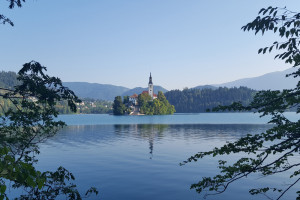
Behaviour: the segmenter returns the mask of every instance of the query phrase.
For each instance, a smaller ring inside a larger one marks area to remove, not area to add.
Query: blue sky
[[[242,78],[258,76],[270,72],[283,70],[289,68],[290,66],[278,60],[273,60],[274,54],[266,55],[258,55],[257,51],[260,47],[264,47],[278,39],[275,35],[255,36],[253,32],[243,32],[240,28],[255,18],[260,8],[271,6],[286,7],[292,10],[298,11],[300,2],[296,0],[290,1],[260,0],[228,0],[224,1],[218,0],[205,1],[197,0],[55,0],[28,0],[22,8],[9,9],[6,1],[0,2],[1,12],[12,19],[15,24],[14,28],[8,25],[0,25],[0,70],[11,71],[18,71],[24,63],[35,60],[46,66],[50,75],[59,77],[64,81],[80,81],[96,83],[119,85],[131,88],[139,86],[146,87],[148,81],[149,73],[152,72],[154,84],[163,86],[168,89],[182,89],[186,87],[194,87],[198,85],[222,83]]]

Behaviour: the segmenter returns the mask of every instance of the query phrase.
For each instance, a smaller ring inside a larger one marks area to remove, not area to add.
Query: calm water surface
[[[205,113],[203,114],[196,114],[165,116],[123,116],[119,117],[108,115],[66,115],[59,117],[70,125],[65,128],[54,137],[42,144],[38,167],[43,170],[54,170],[61,165],[73,172],[80,190],[84,191],[91,186],[97,187],[100,192],[100,199],[107,200],[117,200],[122,199],[135,200],[165,200],[202,199],[202,196],[189,189],[190,185],[197,182],[204,176],[214,176],[218,171],[216,167],[218,159],[225,159],[230,162],[238,158],[233,156],[229,157],[206,158],[195,163],[179,166],[181,162],[197,152],[209,150],[216,146],[220,146],[227,141],[233,141],[246,134],[261,133],[272,126],[266,124],[267,119],[261,119],[256,115],[249,113],[231,113],[223,114]],[[227,192],[219,196],[211,196],[207,199],[267,199],[262,196],[252,196],[248,194],[248,189],[252,187],[258,187],[264,183],[276,185],[286,184],[279,176],[272,179],[261,179],[261,177],[248,177],[246,181],[242,180],[232,185]],[[291,191],[286,199],[294,197]]]

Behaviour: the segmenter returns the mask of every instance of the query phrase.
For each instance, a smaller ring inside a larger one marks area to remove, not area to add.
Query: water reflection
[[[141,199],[146,200],[161,199],[166,200],[199,199],[199,196],[194,191],[189,189],[191,184],[200,180],[202,176],[213,176],[216,172],[216,165],[218,158],[210,158],[204,159],[199,162],[179,167],[179,163],[191,156],[199,151],[204,151],[223,144],[227,141],[231,141],[250,133],[260,133],[271,127],[268,125],[241,125],[203,124],[169,125],[132,124],[130,125],[94,125],[70,126],[60,131],[57,135],[41,145],[41,154],[38,156],[40,169],[47,170],[55,169],[61,165],[73,172],[77,178],[78,184],[86,186],[95,186],[101,190],[101,199],[115,200],[116,199]],[[248,188],[243,188],[239,185],[232,190],[232,191],[217,199],[252,199],[243,197],[242,195],[247,194]]]
[[[157,143],[172,142],[181,143],[183,142],[195,145],[198,144],[202,144],[199,150],[207,150],[213,148],[215,144],[222,143],[222,144],[226,141],[232,141],[248,134],[260,133],[271,127],[271,125],[254,125],[248,124],[244,125],[238,124],[233,125],[227,124],[192,124],[178,125],[156,124],[131,124],[127,125],[83,125],[69,126],[60,131],[58,134],[46,142],[45,145],[56,146],[62,146],[67,147],[69,146],[81,148],[88,148],[92,146],[115,145],[116,143],[123,142],[129,146],[138,141],[140,144],[146,141],[149,151],[147,157],[153,158],[154,152],[154,148]],[[211,146],[208,146],[208,141]],[[202,141],[207,141],[206,143]]]
[[[155,125],[147,124],[133,124],[129,125],[114,125],[116,135],[119,136],[123,134],[128,134],[130,133],[134,135],[143,139],[148,140],[149,144],[149,151],[150,157],[148,158],[152,159],[153,157],[154,143],[155,139],[159,140],[158,139],[163,137],[163,133],[169,126],[170,125],[162,124],[153,124]]]

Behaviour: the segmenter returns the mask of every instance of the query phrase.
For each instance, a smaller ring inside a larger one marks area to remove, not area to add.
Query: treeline
[[[220,105],[229,105],[234,102],[240,102],[245,105],[249,104],[251,102],[256,91],[246,87],[232,88],[220,87],[217,89],[185,89],[181,91],[179,90],[172,90],[165,93],[165,95],[170,104],[174,105],[177,113],[193,113],[206,112],[209,108],[210,110],[213,108]]]
[[[77,112],[75,113],[71,111],[66,101],[59,102],[55,105],[55,109],[61,114],[105,114],[112,113],[112,102],[100,100],[87,99],[83,99],[82,102],[77,104]],[[11,109],[16,110],[16,108],[14,104],[9,100],[2,97],[0,97],[0,116],[2,115],[11,108]]]
[[[76,115],[77,114],[103,114],[112,113],[112,102],[102,100],[88,99],[90,98],[86,99],[82,99],[82,102],[80,103],[76,103],[77,109]],[[67,105],[67,102],[58,102],[56,106],[55,107],[57,111],[61,114],[74,114]]]
[[[0,87],[3,88],[10,89],[14,89],[12,88],[20,83],[21,82],[17,80],[17,74],[14,72],[8,71],[10,72],[1,71],[0,74]]]

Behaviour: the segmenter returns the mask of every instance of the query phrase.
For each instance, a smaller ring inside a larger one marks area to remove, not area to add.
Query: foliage
[[[96,114],[111,113],[112,111],[112,102],[103,100],[97,100],[90,98],[84,98],[81,103],[76,103],[77,107],[77,112],[75,113],[86,114]],[[17,79],[17,74],[14,72],[7,72],[4,71],[0,72],[0,94],[1,92],[1,88],[4,89],[12,89],[16,86],[20,84],[22,84]],[[55,107],[57,111],[61,114],[75,114],[73,113],[68,105],[67,101],[61,101],[56,103]],[[9,107],[10,108],[14,109],[15,107],[14,106],[9,99],[4,99],[0,96],[0,102],[2,106],[5,109],[0,109],[0,114],[4,114],[4,111],[7,111]],[[3,89],[2,92],[3,94]]]
[[[138,95],[138,104],[141,108],[142,107],[147,104],[147,102],[151,101],[152,100],[151,96],[147,93],[140,93],[142,94]]]
[[[82,101],[81,103],[77,103],[77,112],[75,113],[82,114],[102,114],[111,113],[112,111],[112,102],[102,100],[98,100],[87,98],[83,99],[81,99]],[[62,102],[58,102],[58,103],[55,107],[60,114],[75,114],[69,108],[67,104],[67,102],[63,101]]]
[[[300,111],[299,105],[300,101],[300,84],[298,80],[298,83],[294,89],[279,91],[261,91],[256,94],[251,104],[245,107],[239,103],[235,103],[230,106],[220,106],[216,110],[223,110],[227,109],[234,110],[250,110],[254,109],[263,116],[270,115],[272,119],[268,122],[275,125],[272,128],[261,134],[250,134],[234,142],[228,143],[221,147],[205,152],[200,152],[193,156],[183,163],[192,162],[207,156],[227,155],[231,154],[248,155],[239,159],[232,165],[223,160],[219,161],[220,174],[213,177],[203,177],[201,181],[192,185],[191,188],[196,189],[198,193],[206,192],[206,195],[223,193],[233,182],[254,174],[260,174],[264,177],[283,173],[287,176],[285,181],[290,181],[289,185],[283,185],[284,188],[272,188],[268,186],[261,188],[254,188],[249,191],[252,195],[259,194],[269,195],[269,192],[274,191],[279,192],[277,199],[279,199],[292,187],[300,181],[299,159],[294,157],[299,156],[300,144],[300,120],[296,121],[291,121],[285,117],[284,112],[288,109],[295,108],[298,115]],[[287,40],[280,43],[276,41],[271,46],[260,49],[257,53],[262,53],[271,52],[274,48],[281,51],[275,58],[283,59],[287,63],[292,63],[296,71],[289,75],[295,78],[299,78],[300,74],[299,67],[300,62],[299,47],[300,13],[291,12],[285,8],[269,7],[260,10],[259,15],[254,21],[241,28],[245,31],[254,30],[256,34],[260,32],[263,34],[267,31],[271,31],[278,34],[282,38]],[[300,199],[300,190],[297,193],[297,199]]]
[[[113,114],[116,115],[122,115],[126,114],[126,110],[127,110],[126,106],[123,104],[122,97],[120,96],[116,96],[113,104]]]
[[[22,195],[16,199],[53,199],[64,196],[69,199],[82,199],[82,195],[78,191],[75,184],[72,183],[74,176],[65,169],[61,167],[55,172],[41,172],[35,169],[34,165],[38,162],[35,155],[39,153],[39,143],[56,134],[59,129],[65,126],[65,122],[53,120],[58,116],[58,112],[55,108],[57,101],[66,101],[73,112],[76,112],[76,103],[80,102],[76,95],[70,90],[62,85],[61,80],[55,77],[51,77],[45,74],[46,68],[34,61],[24,64],[18,75],[18,79],[21,83],[13,89],[3,89],[0,95],[6,100],[10,101],[14,108],[10,107],[6,110],[2,107],[4,113],[0,117],[0,199],[8,199],[7,192],[7,184],[11,185],[14,189],[27,191],[27,193]],[[86,194],[99,193],[95,188],[91,188]]]
[[[7,0],[9,3],[9,9],[13,9],[15,6],[20,7],[22,7],[22,4],[27,0]],[[12,26],[14,26],[14,24],[10,19],[5,16],[1,14],[0,15],[0,24],[5,24],[7,23],[11,25]]]
[[[240,102],[244,105],[248,105],[251,101],[256,91],[245,87],[233,88],[220,87],[216,89],[210,89],[208,88],[200,90],[201,89],[185,89],[181,91],[179,90],[172,90],[165,93],[166,97],[171,104],[174,105],[177,113],[195,113],[204,112],[215,107],[219,105],[229,105],[236,101]]]
[[[176,111],[175,110],[174,106],[170,104],[164,95],[163,92],[159,91],[157,98],[152,101],[150,96],[148,93],[144,93],[139,95],[138,100],[140,108],[140,112],[147,115],[165,115],[172,114]]]

